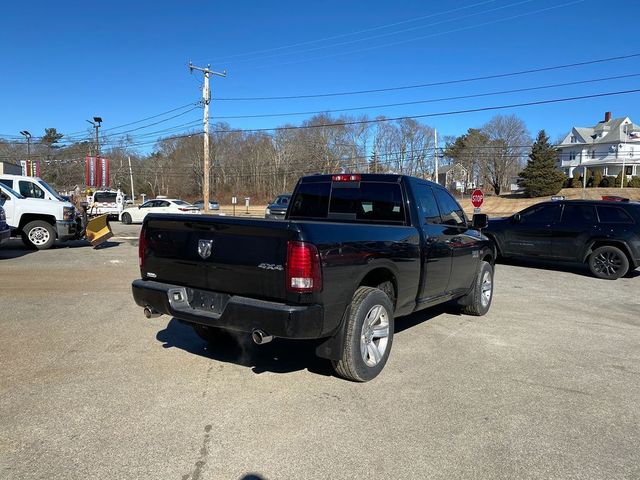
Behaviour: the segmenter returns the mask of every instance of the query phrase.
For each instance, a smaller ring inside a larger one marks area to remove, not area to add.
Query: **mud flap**
[[[89,220],[86,226],[86,231],[85,233],[86,237],[94,248],[101,244],[113,236],[113,233],[110,227],[107,214],[95,217]]]

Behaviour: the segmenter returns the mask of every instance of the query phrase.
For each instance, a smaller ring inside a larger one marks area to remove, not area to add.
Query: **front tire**
[[[588,263],[590,270],[594,276],[601,279],[614,280],[623,276],[629,271],[629,261],[623,251],[616,247],[612,246],[602,246],[593,251],[589,257]]]
[[[23,241],[27,246],[40,250],[48,249],[52,247],[56,238],[56,233],[52,225],[47,222],[41,220],[37,220],[28,223],[23,228],[21,236]]]
[[[492,265],[485,261],[481,261],[471,291],[459,301],[463,305],[462,310],[465,314],[476,316],[484,316],[489,310],[491,305],[493,294],[493,283],[494,271]]]
[[[128,213],[123,213],[121,217],[121,222],[124,224],[128,225],[132,223],[132,219],[130,214]]]
[[[365,382],[373,379],[382,371],[388,359],[392,345],[394,329],[393,306],[387,294],[378,289],[369,287],[361,287],[356,290],[349,308],[345,327],[345,337],[341,354],[342,359],[333,362],[334,369],[340,377],[357,382]]]

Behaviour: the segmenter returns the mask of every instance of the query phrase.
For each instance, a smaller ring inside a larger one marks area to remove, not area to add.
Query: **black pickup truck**
[[[132,283],[133,297],[147,317],[168,314],[192,325],[200,336],[210,341],[229,330],[250,333],[256,344],[266,343],[275,337],[294,339],[319,339],[315,354],[331,360],[338,375],[356,381],[367,381],[377,376],[387,362],[393,339],[395,318],[450,300],[456,300],[469,315],[484,315],[492,303],[494,252],[492,245],[477,229],[487,226],[487,216],[475,215],[471,226],[456,200],[440,185],[408,176],[385,174],[339,174],[302,177],[296,186],[284,221],[200,216],[150,214],[145,220],[140,234],[139,259],[142,278]]]

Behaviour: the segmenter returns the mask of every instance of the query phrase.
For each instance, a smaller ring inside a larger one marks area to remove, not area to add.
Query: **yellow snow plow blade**
[[[89,221],[86,226],[86,237],[94,248],[110,238],[113,237],[113,233],[109,225],[108,219],[108,215],[105,214],[94,218]]]

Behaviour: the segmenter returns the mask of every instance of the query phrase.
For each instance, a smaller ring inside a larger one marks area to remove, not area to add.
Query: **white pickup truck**
[[[47,249],[53,246],[56,239],[63,241],[77,239],[83,232],[74,206],[70,202],[41,198],[27,198],[0,181],[0,206],[4,209],[6,216],[6,223],[11,227],[12,235],[21,237],[26,246],[38,249]]]

